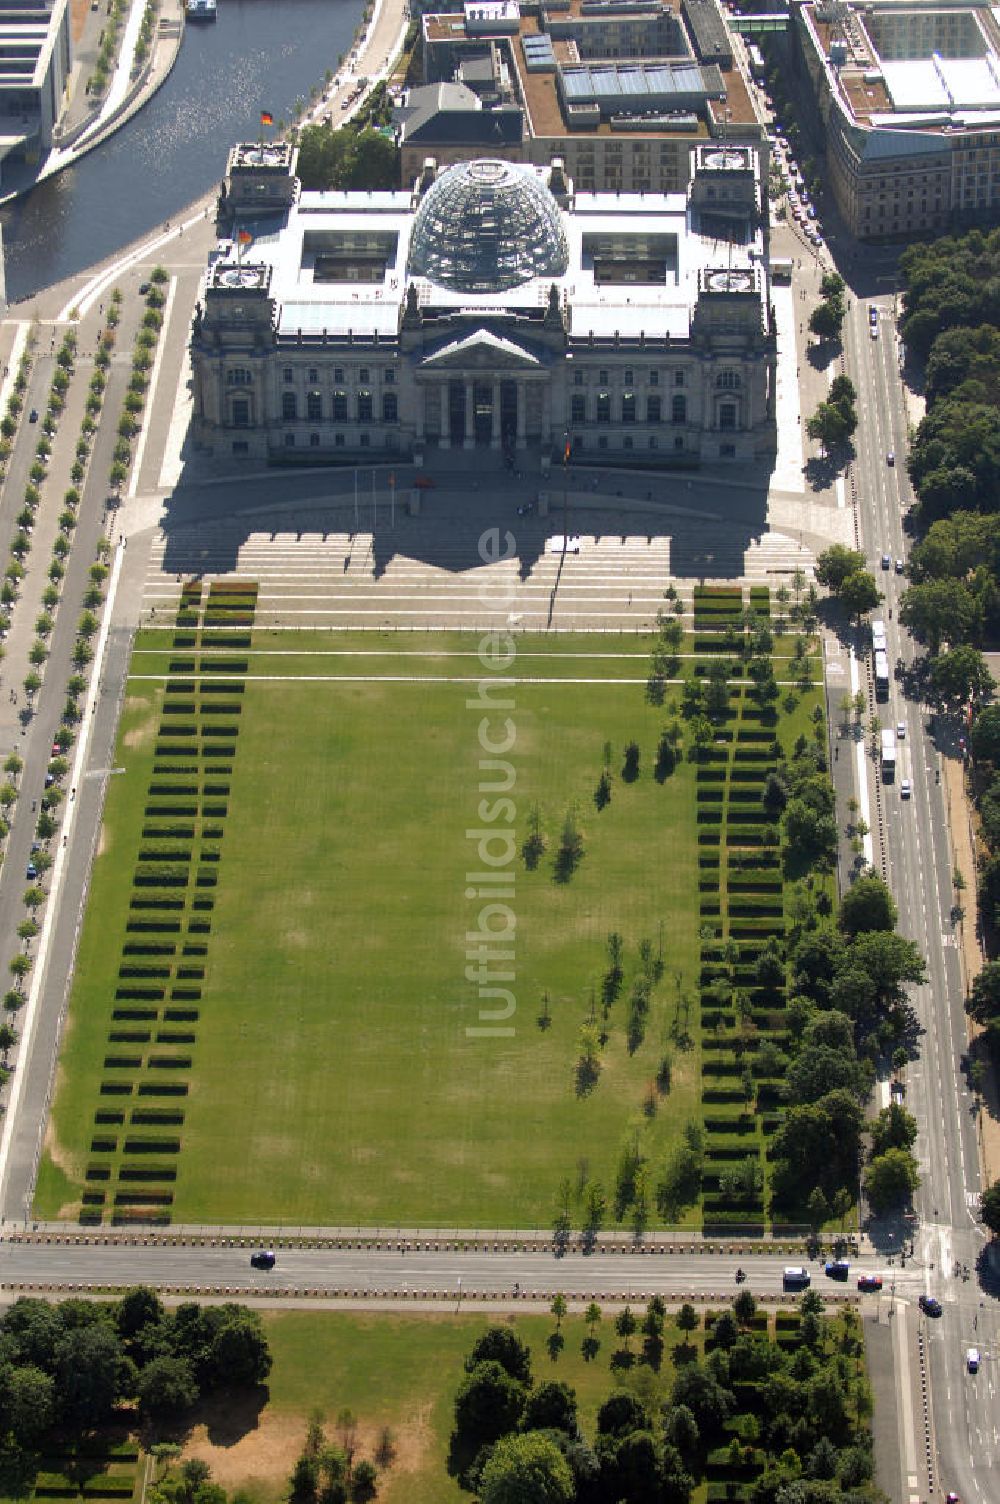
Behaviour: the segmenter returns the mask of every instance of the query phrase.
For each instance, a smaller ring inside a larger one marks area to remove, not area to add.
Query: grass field
[[[453,1504],[467,1498],[446,1471],[454,1394],[461,1377],[464,1357],[487,1324],[486,1316],[399,1316],[385,1312],[369,1314],[288,1312],[264,1317],[274,1359],[268,1406],[242,1436],[235,1427],[211,1445],[212,1426],[198,1428],[187,1451],[206,1457],[220,1483],[243,1487],[265,1504],[279,1497],[301,1445],[311,1411],[322,1411],[332,1440],[336,1415],[348,1407],[357,1418],[361,1454],[371,1457],[381,1426],[391,1427],[398,1457],[380,1480],[379,1499],[385,1504]],[[673,1374],[671,1353],[681,1334],[667,1324],[663,1364],[657,1374],[637,1363],[627,1374],[611,1372],[611,1354],[620,1346],[608,1314],[597,1330],[602,1343],[595,1361],[585,1362],[580,1347],[587,1330],[581,1315],[563,1321],[564,1349],[553,1362],[545,1345],[556,1324],[550,1315],[519,1316],[513,1324],[532,1350],[534,1379],[559,1378],[576,1389],[583,1431],[592,1437],[598,1407],[617,1388],[626,1387],[654,1403],[669,1392]],[[699,1346],[704,1338],[697,1332],[692,1340]]]
[[[694,770],[684,761],[662,785],[651,775],[657,740],[672,706],[650,707],[644,695],[648,643],[636,638],[524,638],[514,672],[545,679],[512,686],[517,841],[537,801],[550,847],[534,872],[516,861],[515,1032],[512,1038],[471,1038],[480,1002],[466,974],[466,940],[483,902],[466,898],[466,872],[480,866],[466,830],[480,825],[479,717],[466,703],[475,685],[434,682],[436,675],[479,677],[476,660],[441,655],[476,650],[477,638],[365,634],[363,646],[393,656],[336,658],[320,655],[358,643],[329,633],[296,638],[294,656],[249,656],[211,921],[196,1030],[125,1030],[135,1054],[109,1055],[113,1009],[165,688],[172,633],[148,632],[137,643],[115,759],[128,773],[112,781],[81,946],[53,1120],[35,1199],[39,1216],[78,1215],[84,1186],[109,1178],[101,1155],[122,1156],[121,1134],[95,1141],[95,1111],[125,1103],[99,1120],[125,1123],[154,1045],[173,1042],[172,1070],[187,1062],[170,1211],[171,1220],[489,1227],[551,1225],[559,1181],[589,1173],[611,1190],[622,1140],[638,1131],[654,1164],[698,1107],[698,1050],[674,1055],[672,1087],[651,1118],[642,1111],[681,989],[697,983],[698,933]],[[612,929],[626,942],[626,979],[594,1091],[576,1094],[577,1037],[605,966],[605,938]],[[623,1012],[643,937],[660,947],[666,972],[654,995],[644,1042],[629,1054]],[[553,860],[565,811],[576,806],[585,852],[570,882],[554,881]],[[611,803],[599,813],[593,801],[606,741],[613,747]],[[623,747],[634,737],[642,749],[641,776],[629,784],[619,777]],[[316,682],[328,674],[396,676],[397,682]],[[549,1024],[537,1022],[547,992]]]

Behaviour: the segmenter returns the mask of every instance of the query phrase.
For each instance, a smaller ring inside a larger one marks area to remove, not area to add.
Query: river
[[[363,10],[362,0],[219,0],[217,23],[189,26],[172,73],[148,105],[108,141],[1,212],[8,298],[11,302],[82,270],[171,217],[223,178],[228,147],[240,140],[258,138],[261,109],[287,120],[296,99],[307,99],[311,85],[322,85],[324,70],[336,71],[339,54],[348,52]]]

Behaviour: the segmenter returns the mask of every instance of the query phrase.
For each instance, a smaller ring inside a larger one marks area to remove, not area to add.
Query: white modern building
[[[7,156],[31,159],[50,148],[61,112],[72,59],[71,36],[71,10],[68,0],[52,0],[52,4],[18,4],[9,2],[0,7],[0,161]]]
[[[693,148],[691,181],[683,194],[575,193],[558,160],[548,169],[488,159],[459,163],[439,173],[430,162],[413,192],[299,193],[292,148],[277,142],[273,147],[235,147],[227,183],[234,234],[211,263],[193,329],[194,439],[206,451],[289,462],[424,455],[435,449],[532,446],[561,457],[568,441],[576,458],[656,466],[769,456],[775,447],[775,341],[759,171],[753,147],[704,145]]]

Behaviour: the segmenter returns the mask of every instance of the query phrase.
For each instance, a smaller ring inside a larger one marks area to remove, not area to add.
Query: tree
[[[843,304],[837,299],[821,301],[813,310],[809,319],[809,330],[822,339],[830,339],[838,337],[842,327],[844,316]]]
[[[870,1126],[872,1158],[878,1158],[891,1148],[910,1150],[917,1139],[917,1123],[915,1118],[896,1102],[880,1110]]]
[[[475,1343],[465,1363],[466,1372],[470,1372],[482,1363],[494,1362],[499,1364],[510,1376],[525,1386],[530,1386],[532,1380],[530,1350],[518,1335],[508,1327],[490,1326]]]
[[[887,886],[880,876],[872,872],[859,877],[847,890],[842,898],[839,919],[841,929],[848,935],[852,937],[863,931],[893,931],[897,922],[898,911]]]
[[[863,1180],[864,1190],[875,1212],[879,1214],[908,1201],[921,1182],[916,1161],[910,1151],[899,1148],[891,1148],[873,1159],[866,1168]]]
[[[456,1432],[463,1442],[476,1446],[493,1441],[516,1429],[522,1414],[526,1397],[525,1386],[506,1371],[499,1362],[489,1360],[477,1364],[468,1372],[459,1387],[455,1401],[455,1418]]]
[[[258,1313],[245,1307],[228,1306],[224,1309],[224,1318],[212,1340],[209,1357],[209,1375],[211,1380],[219,1385],[249,1387],[262,1383],[270,1372],[273,1363]]]
[[[986,963],[974,980],[970,994],[966,1002],[966,1009],[970,1016],[986,1028],[990,1046],[995,1050],[1000,1044],[1000,962],[992,961]]]
[[[726,1350],[734,1346],[739,1336],[738,1324],[733,1313],[724,1310],[717,1318],[712,1328],[713,1343]]]
[[[741,1326],[749,1326],[752,1322],[756,1313],[756,1300],[750,1291],[746,1289],[741,1289],[735,1298],[733,1304],[733,1312]]]
[[[999,1179],[982,1191],[980,1201],[980,1212],[983,1223],[995,1237],[1000,1235],[1000,1181]]]
[[[974,755],[978,761],[989,761],[995,764],[1000,763],[1000,706],[992,705],[980,709],[973,724],[971,735],[971,744]]]
[[[199,1391],[190,1363],[184,1358],[167,1355],[152,1358],[139,1375],[136,1397],[139,1411],[145,1420],[178,1416],[189,1410],[197,1402]]]
[[[830,1216],[830,1207],[826,1197],[821,1189],[817,1185],[810,1192],[806,1201],[806,1209],[810,1227],[814,1234],[818,1233],[820,1229]]]
[[[806,429],[809,437],[822,444],[823,448],[829,451],[845,443],[856,427],[856,417],[852,409],[848,417],[841,406],[828,402],[821,402],[812,416],[807,420]]]
[[[700,1322],[700,1318],[694,1306],[689,1302],[684,1302],[678,1312],[676,1323],[679,1329],[685,1334],[685,1338],[692,1332],[698,1329]]]
[[[876,607],[883,598],[873,574],[869,570],[861,569],[850,574],[843,582],[838,592],[838,598],[849,616],[858,618]]]
[[[971,700],[992,698],[997,686],[981,653],[970,645],[961,645],[938,655],[930,661],[929,679],[934,692],[945,704],[962,705]]]
[[[376,1497],[378,1472],[375,1464],[367,1459],[362,1459],[354,1464],[351,1480],[351,1498],[354,1504],[365,1504]]]
[[[974,594],[963,581],[947,579],[914,584],[904,592],[900,603],[899,620],[919,642],[926,644],[931,654],[937,654],[943,642],[956,646],[978,636],[982,627],[982,609]]]
[[[558,1430],[572,1436],[578,1432],[576,1395],[573,1389],[565,1383],[551,1380],[542,1382],[528,1394],[521,1422],[521,1429],[525,1431],[538,1430]]]
[[[553,1300],[550,1308],[553,1315],[556,1318],[557,1328],[560,1326],[567,1312],[567,1304],[565,1296],[561,1293],[557,1293]]]
[[[710,1371],[693,1362],[681,1368],[676,1375],[671,1397],[674,1406],[684,1405],[690,1410],[703,1437],[710,1438],[720,1434],[725,1423],[734,1409],[733,1396],[728,1389],[722,1386]]]
[[[119,1394],[119,1385],[123,1370],[123,1356],[117,1336],[109,1326],[96,1322],[66,1330],[55,1350],[54,1363],[63,1420],[72,1431],[92,1430],[108,1420]]]
[[[839,592],[845,580],[851,575],[865,568],[866,561],[863,553],[840,544],[833,544],[817,556],[815,574],[817,581],[835,593]]]
[[[628,1304],[615,1319],[615,1332],[622,1339],[625,1351],[629,1351],[629,1343],[637,1328],[637,1319]]]
[[[56,1414],[53,1378],[40,1368],[31,1364],[4,1367],[0,1384],[0,1405],[4,1422],[21,1448],[31,1449],[52,1425]]]

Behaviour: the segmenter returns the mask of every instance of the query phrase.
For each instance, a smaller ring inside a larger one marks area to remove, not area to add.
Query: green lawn
[[[390,1426],[398,1449],[397,1459],[379,1484],[381,1504],[457,1504],[469,1498],[448,1475],[446,1464],[454,1398],[465,1356],[490,1319],[484,1315],[401,1316],[387,1312],[367,1314],[291,1312],[264,1316],[274,1360],[268,1405],[245,1439],[209,1450],[197,1435],[194,1449],[208,1458],[217,1476],[230,1487],[243,1486],[267,1504],[278,1497],[302,1441],[309,1414],[320,1409],[332,1439],[337,1415],[347,1407],[357,1417],[361,1454],[370,1456],[381,1427]],[[564,1349],[553,1361],[545,1345],[556,1324],[550,1315],[518,1316],[512,1323],[531,1349],[536,1382],[550,1377],[564,1380],[576,1390],[583,1429],[592,1437],[598,1407],[616,1388],[627,1387],[656,1405],[669,1391],[673,1374],[671,1354],[681,1335],[667,1324],[663,1364],[657,1374],[640,1363],[624,1374],[611,1371],[611,1356],[621,1345],[606,1313],[597,1331],[602,1343],[594,1362],[585,1362],[580,1349],[587,1330],[581,1314],[563,1321]],[[635,1354],[641,1345],[637,1336],[630,1343]]]
[[[370,662],[316,657],[341,641],[333,633],[311,635],[293,658],[250,657],[183,1126],[171,1218],[176,1221],[549,1226],[560,1179],[590,1173],[611,1189],[622,1139],[637,1127],[654,1162],[698,1108],[698,1052],[675,1056],[671,1090],[650,1119],[642,1112],[674,1010],[678,975],[687,988],[696,984],[698,931],[693,768],[684,762],[664,785],[651,776],[658,734],[671,709],[644,703],[645,662],[589,657],[620,646],[634,655],[646,645],[638,638],[519,639],[520,669],[547,680],[512,687],[517,841],[535,800],[540,806],[550,847],[535,872],[516,862],[515,1033],[511,1038],[476,1038],[477,986],[465,978],[466,940],[484,900],[465,898],[466,872],[480,867],[466,830],[479,825],[478,712],[465,706],[473,687],[426,681],[441,668],[476,675],[476,660],[413,658],[401,650],[474,651],[477,638],[365,634],[365,646],[399,653]],[[147,633],[139,640],[115,758],[128,772],[112,781],[82,940],[52,1130],[35,1202],[41,1216],[75,1215],[91,1149],[115,991],[163,690],[162,681],[138,676],[165,673],[170,633]],[[625,995],[616,1003],[598,1084],[586,1097],[576,1092],[577,1037],[604,967],[604,937],[615,928],[626,941],[626,994],[643,937],[660,946],[661,927],[666,974],[655,992],[644,1043],[630,1056],[624,1036]],[[573,803],[584,835],[585,856],[568,884],[554,881],[552,861],[565,812]],[[613,746],[613,798],[601,814],[592,802],[606,740]],[[344,672],[425,676],[416,682],[318,682],[305,676]],[[623,746],[634,736],[642,748],[641,776],[629,785],[618,776]],[[550,998],[550,1026],[537,1023],[543,993]],[[637,683],[569,683],[613,676]]]

